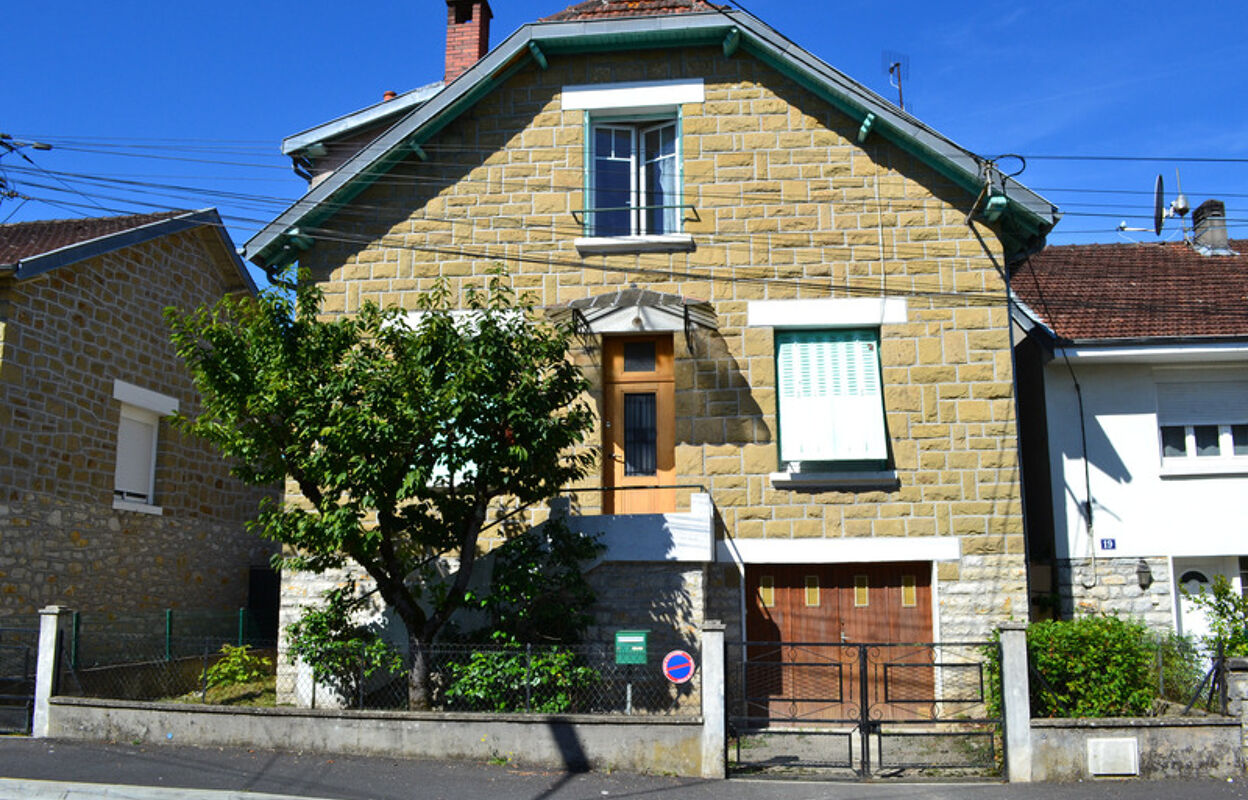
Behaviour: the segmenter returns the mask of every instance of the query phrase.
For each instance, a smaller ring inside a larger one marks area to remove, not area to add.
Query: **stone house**
[[[572,315],[583,335],[577,358],[591,379],[600,416],[601,474],[554,506],[584,529],[603,533],[610,550],[590,574],[600,590],[599,631],[650,626],[687,642],[704,619],[725,619],[730,637],[835,641],[977,641],[1004,620],[1028,617],[1006,269],[1042,246],[1059,213],[1050,203],[749,15],[693,0],[591,0],[525,26],[488,51],[489,3],[448,0],[447,79],[405,95],[397,115],[383,103],[288,138],[283,148],[310,182],[307,193],[248,242],[245,257],[271,272],[297,260],[325,290],[327,314],[351,314],[365,299],[409,309],[439,276],[460,288],[502,262],[515,289],[533,292],[550,315]],[[336,577],[287,576],[282,610],[288,619]]]
[[[1016,317],[1029,333],[1018,343],[1019,395],[1028,506],[1033,599],[1062,616],[1095,612],[1116,613],[1142,618],[1155,627],[1198,636],[1208,633],[1203,615],[1181,596],[1180,585],[1193,593],[1221,574],[1240,592],[1248,585],[1248,308],[1248,241],[1228,240],[1222,202],[1204,202],[1193,214],[1194,235],[1189,241],[1049,247],[1017,268],[1011,283],[1021,301]]]
[[[273,547],[244,530],[264,492],[239,483],[210,444],[179,435],[163,418],[175,411],[195,412],[197,399],[190,377],[174,351],[162,313],[167,306],[190,309],[234,292],[254,292],[256,288],[214,209],[110,217],[29,222],[0,226],[0,619],[28,615],[50,603],[85,611],[130,611],[168,607],[234,609],[248,605],[250,581],[263,579]]]

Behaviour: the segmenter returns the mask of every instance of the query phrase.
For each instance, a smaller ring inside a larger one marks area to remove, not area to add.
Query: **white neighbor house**
[[[1208,200],[1193,214],[1194,234],[1188,242],[1049,247],[1013,273],[1011,286],[1019,303],[1014,319],[1027,334],[1018,337],[1019,395],[1033,611],[1067,616],[1100,611],[1143,618],[1149,625],[1195,636],[1207,633],[1204,619],[1177,588],[1197,591],[1220,573],[1241,593],[1248,584],[1248,241],[1228,241],[1222,203]]]

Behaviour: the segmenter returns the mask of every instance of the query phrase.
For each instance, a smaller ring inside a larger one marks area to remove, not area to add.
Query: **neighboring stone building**
[[[306,195],[247,243],[247,258],[270,270],[298,260],[325,289],[327,314],[351,314],[367,299],[410,309],[439,276],[462,288],[502,262],[516,289],[535,292],[550,315],[573,315],[583,334],[578,358],[594,384],[605,467],[588,485],[570,491],[578,527],[605,532],[610,551],[590,575],[600,588],[599,631],[648,626],[689,641],[704,618],[726,619],[731,637],[836,641],[982,641],[999,622],[1028,614],[1005,268],[1042,245],[1059,216],[1054,206],[740,10],[719,10],[697,0],[592,1],[523,27],[398,117],[357,153],[360,130],[374,123],[385,104],[291,137],[286,150],[314,179]],[[488,4],[449,0],[448,65],[462,63],[458,46],[485,38],[457,27],[487,24]],[[289,617],[323,585],[295,576],[284,587]]]
[[[86,611],[128,611],[166,607],[227,609],[247,606],[252,567],[264,569],[274,548],[243,529],[265,492],[242,485],[228,474],[227,465],[209,444],[177,433],[163,418],[174,411],[195,412],[198,400],[188,372],[174,352],[162,311],[169,306],[190,309],[231,293],[256,291],[215,210],[31,222],[0,226],[0,619],[28,615],[51,602]]]
[[[1175,582],[1196,593],[1220,573],[1242,592],[1248,575],[1248,281],[1248,240],[1228,241],[1222,203],[1209,200],[1194,212],[1194,241],[1151,244],[1116,244],[1051,247],[1032,257],[1013,274],[1012,286],[1023,303],[1016,318],[1030,331],[1018,347],[1033,600],[1063,616],[1099,612],[1136,616],[1152,625],[1198,636],[1208,632],[1201,612],[1183,599]]]

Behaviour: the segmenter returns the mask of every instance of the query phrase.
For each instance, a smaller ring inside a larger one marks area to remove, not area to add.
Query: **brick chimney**
[[[1225,207],[1222,201],[1211,199],[1200,204],[1193,212],[1193,238],[1196,249],[1206,255],[1222,255],[1231,254],[1226,226]]]
[[[487,0],[447,0],[448,9],[444,83],[448,84],[476,63],[489,49],[489,22],[493,15]]]

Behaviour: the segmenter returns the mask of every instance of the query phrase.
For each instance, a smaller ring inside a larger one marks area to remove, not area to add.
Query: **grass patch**
[[[257,681],[209,687],[206,694],[196,691],[168,699],[166,701],[178,703],[239,706],[253,706],[272,707],[276,706],[275,676],[269,676]]]

